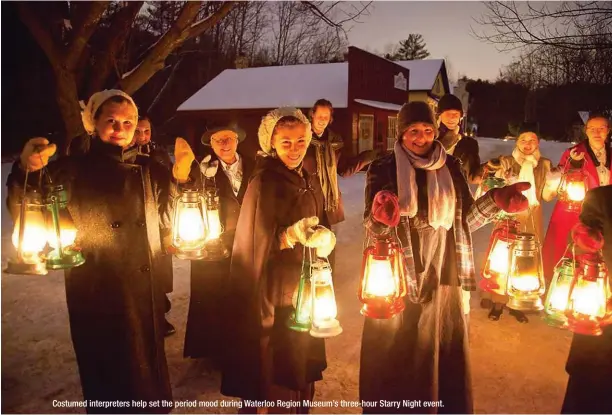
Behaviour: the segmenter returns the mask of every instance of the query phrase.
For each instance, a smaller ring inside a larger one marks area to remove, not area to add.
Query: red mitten
[[[387,226],[394,227],[398,225],[400,218],[400,213],[398,197],[392,192],[383,190],[378,192],[375,196],[372,204],[371,213],[374,220]]]
[[[519,182],[502,188],[493,189],[492,194],[495,204],[507,213],[517,213],[526,210],[529,206],[528,199],[521,192],[530,189],[531,185],[527,182]]]
[[[587,226],[580,222],[579,222],[571,229],[571,236],[573,240],[577,247],[587,252],[597,252],[602,248],[604,243],[602,234],[598,231]]]

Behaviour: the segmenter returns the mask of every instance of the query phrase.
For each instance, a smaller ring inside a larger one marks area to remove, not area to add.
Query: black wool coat
[[[184,356],[195,358],[205,357],[220,358],[225,347],[224,342],[220,340],[224,327],[224,311],[226,304],[225,298],[230,267],[234,237],[243,199],[255,164],[254,160],[240,155],[243,175],[240,189],[235,196],[229,179],[220,164],[214,179],[214,186],[216,186],[219,198],[219,212],[220,220],[224,230],[222,237],[223,244],[230,252],[230,257],[220,261],[191,261],[191,292],[185,339]],[[201,174],[197,168],[192,170],[191,176],[199,186],[203,186]],[[213,180],[207,179],[206,184],[211,187]],[[218,160],[217,156],[212,153],[212,160]]]
[[[227,342],[227,358],[224,370],[221,390],[223,394],[248,399],[264,399],[270,395],[270,383],[294,390],[304,390],[310,383],[322,378],[322,372],[326,367],[324,341],[286,328],[286,319],[292,307],[292,296],[298,285],[301,273],[304,247],[298,243],[293,249],[280,250],[280,236],[284,229],[305,217],[318,216],[321,225],[328,226],[324,208],[323,195],[317,178],[303,169],[303,178],[296,171],[288,170],[280,160],[270,157],[259,158],[245,195],[236,230],[229,282]],[[269,347],[273,348],[273,362],[272,367],[264,362]]]

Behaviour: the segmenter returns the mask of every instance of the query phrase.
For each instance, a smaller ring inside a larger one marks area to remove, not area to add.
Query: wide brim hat
[[[238,142],[239,143],[243,142],[246,137],[246,133],[243,129],[239,127],[237,123],[232,122],[227,124],[217,125],[208,129],[203,134],[201,138],[201,143],[207,146],[210,146],[211,139],[212,135],[221,131],[231,131],[237,134]]]

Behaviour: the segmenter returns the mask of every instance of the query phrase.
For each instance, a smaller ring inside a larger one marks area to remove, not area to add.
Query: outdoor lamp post
[[[319,338],[324,338],[336,336],[342,333],[342,328],[337,318],[337,308],[333,286],[331,266],[327,260],[317,259],[311,265],[311,296],[312,300],[311,323],[310,335]]]
[[[174,213],[172,235],[172,245],[175,251],[174,253],[178,258],[183,259],[196,260],[205,258],[207,254],[205,248],[208,231],[205,202],[200,192],[194,188],[184,188],[174,202]]]
[[[568,304],[570,286],[574,276],[574,264],[573,259],[565,257],[560,260],[554,270],[552,281],[546,299],[544,307],[545,316],[544,321],[551,326],[561,328],[567,328],[567,318],[565,314]]]
[[[363,305],[360,313],[367,317],[379,319],[388,319],[399,313],[405,308],[404,299],[407,292],[405,276],[401,254],[398,244],[389,236],[374,238],[374,244],[364,250],[361,279],[359,287],[358,296]]]
[[[6,272],[12,274],[45,275],[48,273],[46,267],[45,260],[42,253],[47,243],[47,236],[44,215],[44,206],[42,200],[42,195],[36,191],[25,192],[21,199],[20,207],[12,235],[12,242],[17,251],[15,260],[8,260]]]
[[[539,243],[536,239],[535,235],[527,233],[519,233],[516,238],[510,249],[511,255],[507,286],[507,292],[509,299],[507,304],[508,308],[520,311],[537,311],[544,309],[541,297],[545,291],[545,285],[543,276],[541,252]]]
[[[568,320],[568,328],[573,332],[588,335],[602,335],[602,326],[612,323],[612,296],[608,271],[600,253],[590,253],[577,256],[574,277],[569,290],[569,300],[566,312]]]
[[[585,197],[588,190],[588,178],[581,168],[570,168],[563,176],[559,188],[559,200],[566,202],[569,210],[579,212]]]
[[[491,236],[489,247],[487,251],[485,266],[483,267],[481,285],[482,289],[488,292],[493,292],[502,295],[506,295],[508,275],[510,270],[510,247],[516,241],[518,234],[519,222],[512,220],[506,220],[498,223]]]
[[[74,222],[67,208],[68,200],[68,196],[67,192],[62,185],[50,186],[47,190],[46,202],[47,214],[47,241],[53,250],[47,255],[46,264],[47,268],[52,269],[66,269],[82,265],[85,260],[80,250],[75,244],[77,232]]]
[[[205,193],[206,197],[206,216],[208,227],[208,233],[206,239],[206,249],[207,253],[206,260],[215,261],[221,260],[229,257],[229,251],[225,246],[223,242],[222,235],[224,230],[220,220],[219,209],[219,198],[216,187],[212,187],[207,189]]]

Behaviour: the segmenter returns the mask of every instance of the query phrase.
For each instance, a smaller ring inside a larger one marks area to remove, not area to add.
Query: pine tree
[[[399,48],[391,58],[391,60],[418,60],[427,58],[431,54],[427,51],[425,42],[421,34],[409,34],[407,39],[400,41]]]

